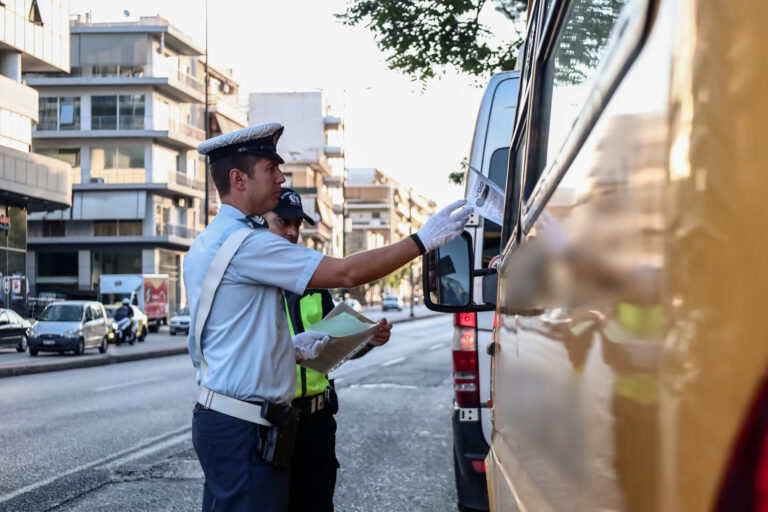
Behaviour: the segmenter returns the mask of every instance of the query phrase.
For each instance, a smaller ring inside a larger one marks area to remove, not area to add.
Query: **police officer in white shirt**
[[[289,407],[296,388],[295,362],[316,357],[329,340],[325,333],[305,332],[291,339],[282,300],[282,289],[301,295],[306,288],[350,288],[382,278],[413,259],[459,236],[472,211],[460,200],[433,216],[418,233],[391,245],[342,258],[333,258],[294,244],[268,231],[262,215],[277,206],[284,177],[278,165],[284,162],[275,149],[284,127],[273,122],[216,137],[201,144],[197,151],[210,157],[211,175],[223,203],[219,212],[193,243],[184,261],[183,275],[191,314],[189,347],[201,392],[193,414],[193,443],[205,475],[203,511],[284,511],[287,506],[291,474],[284,464],[289,459],[295,418]]]

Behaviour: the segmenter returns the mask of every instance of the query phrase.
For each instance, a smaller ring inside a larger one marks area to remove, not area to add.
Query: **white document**
[[[474,208],[474,212],[491,221],[501,226],[503,221],[504,203],[504,191],[492,181],[475,170],[471,168],[467,170],[467,176],[466,197],[468,204]]]
[[[317,358],[301,362],[301,365],[325,374],[337,368],[365,346],[376,330],[377,323],[360,314],[343,302],[341,302],[318,323],[307,327],[307,330],[327,333],[330,337],[330,341]]]

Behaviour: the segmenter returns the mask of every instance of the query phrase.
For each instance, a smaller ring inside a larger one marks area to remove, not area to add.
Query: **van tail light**
[[[735,510],[751,512],[768,512],[768,382],[764,381],[762,387],[755,400],[742,430],[727,471],[715,511],[728,511]]]
[[[461,313],[454,313],[454,327],[467,327],[476,328],[476,313],[472,312],[465,312]]]
[[[461,408],[475,408],[480,406],[479,393],[478,362],[477,345],[476,318],[475,313],[456,313],[454,319],[454,324],[458,327],[455,331],[452,347],[454,387],[456,403]]]

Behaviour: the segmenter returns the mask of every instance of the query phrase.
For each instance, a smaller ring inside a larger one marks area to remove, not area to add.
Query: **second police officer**
[[[297,363],[297,387],[293,405],[300,414],[291,468],[290,512],[332,512],[336,473],[339,466],[335,452],[336,421],[333,416],[338,410],[336,392],[327,376]],[[284,298],[288,325],[292,336],[302,332],[318,322],[335,307],[331,294],[326,289],[308,289],[301,295],[286,291]],[[283,186],[278,206],[264,216],[268,223],[269,230],[294,244],[298,243],[302,221],[314,225],[315,221],[304,212],[299,194]],[[376,332],[366,346],[352,358],[359,358],[376,346],[381,346],[389,340],[392,324],[382,317]]]
[[[287,511],[290,488],[289,460],[293,446],[296,412],[289,407],[296,392],[296,360],[316,358],[329,339],[324,333],[304,332],[291,337],[284,309],[283,290],[302,295],[306,289],[352,288],[384,277],[423,253],[430,251],[460,235],[472,211],[461,200],[436,213],[416,234],[391,245],[336,259],[291,243],[267,230],[262,216],[277,206],[285,179],[278,165],[284,162],[275,148],[284,128],[278,123],[268,123],[209,139],[199,146],[198,151],[210,158],[210,174],[221,198],[221,210],[194,241],[184,261],[183,274],[191,316],[188,345],[200,390],[192,421],[192,440],[205,476],[202,505],[203,511]]]

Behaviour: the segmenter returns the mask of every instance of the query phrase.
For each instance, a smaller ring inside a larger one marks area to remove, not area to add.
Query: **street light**
[[[206,141],[210,136],[209,103],[209,74],[208,51],[208,0],[205,0],[205,108],[204,117],[205,137]],[[209,225],[209,158],[207,154],[205,157],[205,197],[204,201],[205,217],[205,226]]]
[[[413,270],[413,260],[410,261],[409,268],[410,292],[411,292],[410,303],[410,317],[412,318],[415,316],[414,311],[414,293]],[[408,198],[409,202],[409,235],[413,234],[412,208],[413,204],[413,191],[412,186],[409,190],[409,194]]]

